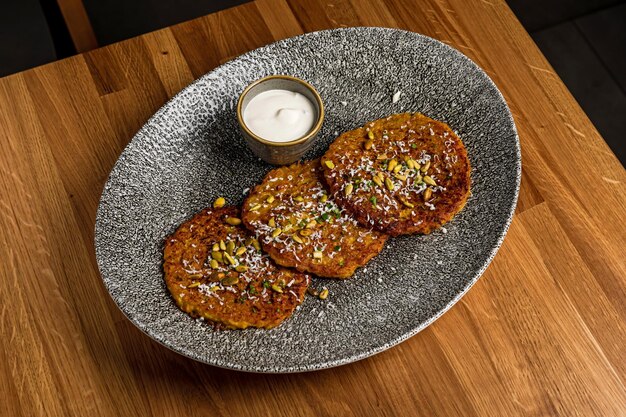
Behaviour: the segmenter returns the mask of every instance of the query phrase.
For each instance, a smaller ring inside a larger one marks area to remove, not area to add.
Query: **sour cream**
[[[299,138],[307,134],[315,124],[315,109],[313,103],[302,94],[287,90],[276,89],[263,92],[251,99],[243,112],[243,120],[248,129],[258,136],[266,140],[276,142],[288,142]]]

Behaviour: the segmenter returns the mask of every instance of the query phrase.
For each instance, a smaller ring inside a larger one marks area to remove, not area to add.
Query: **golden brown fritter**
[[[330,198],[323,185],[319,160],[315,160],[275,169],[268,173],[261,184],[255,187],[243,204],[242,217],[245,225],[258,236],[264,249],[278,265],[288,266],[324,277],[347,278],[353,275],[356,268],[365,264],[383,249],[387,236],[359,225]]]
[[[418,113],[412,114],[406,113],[394,115],[368,123],[363,127],[341,134],[331,145],[322,160],[325,181],[338,204],[349,212],[363,225],[369,226],[393,236],[417,233],[429,233],[447,222],[464,207],[470,192],[470,165],[465,147],[458,136],[445,124]]]
[[[275,327],[292,314],[296,307],[303,301],[310,279],[308,275],[277,266],[260,249],[260,245],[243,226],[230,224],[239,222],[239,209],[234,206],[216,209],[205,209],[181,225],[165,242],[163,267],[167,286],[175,301],[182,310],[194,317],[201,317],[221,327],[234,328],[260,327],[269,329]]]

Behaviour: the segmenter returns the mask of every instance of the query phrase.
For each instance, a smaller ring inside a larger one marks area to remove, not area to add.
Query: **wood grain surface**
[[[382,416],[626,416],[626,173],[534,44],[502,0],[327,0],[260,0],[0,80],[0,407],[1,416]],[[140,333],[115,306],[99,278],[93,247],[95,213],[102,187],[115,161],[138,128],[170,97],[200,75],[237,55],[279,39],[315,30],[356,25],[399,27],[432,36],[460,50],[484,68],[506,97],[518,127],[522,147],[524,171],[518,208],[508,236],[491,266],[468,294],[436,323],[401,345],[358,363],[322,371],[289,375],[244,374],[203,365],[177,355]]]

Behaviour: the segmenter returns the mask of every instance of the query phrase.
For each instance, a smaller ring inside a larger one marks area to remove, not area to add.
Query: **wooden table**
[[[182,415],[205,416],[410,416],[548,416],[626,416],[626,212],[625,171],[502,0],[384,0],[261,0],[12,76],[0,80],[0,339],[0,416],[167,416]],[[197,77],[241,53],[282,38],[326,28],[360,25],[399,27],[432,36],[462,51],[487,71],[506,97],[520,132],[524,171],[518,209],[504,245],[483,277],[461,301],[433,325],[401,345],[369,359],[331,370],[295,375],[254,375],[224,370],[197,363],[169,351],[140,332],[118,311],[99,278],[93,250],[94,219],[101,190],[113,163],[136,131],[166,100]]]

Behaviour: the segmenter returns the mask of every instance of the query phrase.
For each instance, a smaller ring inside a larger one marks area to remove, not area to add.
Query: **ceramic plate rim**
[[[101,278],[111,298],[126,318],[145,334],[170,350],[196,361],[220,368],[253,373],[284,374],[314,371],[331,368],[359,361],[382,352],[403,342],[412,337],[429,326],[455,305],[473,286],[483,274],[490,264],[501,246],[512,222],[519,197],[522,167],[521,148],[517,129],[506,100],[491,78],[471,59],[456,49],[434,38],[415,32],[394,28],[371,26],[356,26],[355,27],[328,29],[305,33],[273,42],[242,54],[210,70],[187,85],[163,104],[142,126],[123,149],[111,170],[103,187],[97,210],[96,219],[94,226],[94,240],[97,264]],[[271,47],[272,45],[290,40],[314,35],[324,32],[348,32],[356,30],[375,30],[407,33],[441,45],[459,59],[464,60],[477,70],[494,90],[501,101],[505,104],[506,118],[515,140],[516,176],[514,195],[508,208],[507,219],[497,240],[491,249],[482,267],[476,271],[465,287],[440,310],[415,328],[381,345],[373,347],[348,357],[317,363],[313,366],[306,364],[298,366],[270,369],[250,367],[244,367],[237,363],[225,363],[211,362],[185,349],[170,345],[157,334],[151,333],[149,327],[140,321],[117,300],[111,292],[112,284],[103,272],[104,267],[98,244],[99,236],[99,224],[103,222],[102,197],[111,179],[111,175],[116,171],[123,155],[137,137],[146,134],[155,121],[159,119],[184,92],[191,89],[212,73],[236,60],[242,59],[256,51]]]

